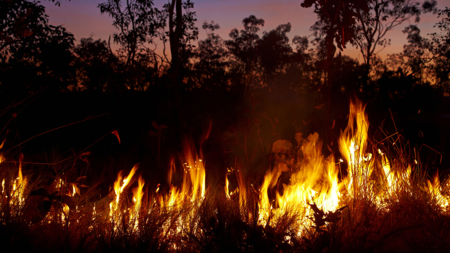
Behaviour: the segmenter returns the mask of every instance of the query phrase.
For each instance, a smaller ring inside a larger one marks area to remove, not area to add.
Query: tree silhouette
[[[61,26],[53,26],[49,24],[48,17],[45,13],[45,8],[37,2],[32,2],[21,0],[16,1],[0,1],[0,63],[2,67],[1,83],[5,85],[12,84],[18,89],[29,92],[38,90],[49,85],[55,85],[62,89],[66,88],[69,83],[73,81],[74,70],[70,65],[72,58],[72,54],[70,50],[73,45],[74,37]]]
[[[172,0],[171,2],[163,6],[168,17],[168,21],[169,25],[167,34],[169,38],[171,57],[171,72],[172,86],[179,87],[181,80],[181,72],[190,64],[189,59],[194,57],[195,46],[191,43],[197,40],[198,36],[198,29],[195,25],[196,20],[196,13],[191,11],[195,4],[189,0],[184,2],[181,0]]]
[[[257,33],[264,24],[264,20],[257,18],[253,15],[243,19],[244,29],[239,31],[236,28],[231,31],[229,35],[231,39],[226,41],[225,43],[233,58],[233,64],[232,68],[235,73],[241,73],[242,77],[240,83],[243,83],[245,86],[261,84],[260,75],[261,72],[258,60],[258,53],[257,48],[260,37]]]
[[[355,9],[357,23],[355,23],[355,34],[354,39],[352,42],[360,51],[366,65],[366,78],[368,77],[373,56],[390,44],[390,39],[386,38],[386,34],[396,27],[413,18],[415,18],[415,22],[419,22],[421,14],[426,12],[435,11],[436,0],[428,1],[404,0],[399,1],[397,0],[370,0],[366,2],[370,11],[359,9]]]
[[[318,16],[319,19],[314,26],[316,31],[325,35],[325,41],[327,56],[327,62],[331,62],[336,50],[336,46],[342,50],[348,42],[353,42],[355,38],[355,26],[356,22],[355,18],[359,12],[367,12],[369,9],[366,1],[360,1],[354,0],[350,1],[334,0],[304,0],[301,4],[302,7],[307,8],[314,6],[314,11]]]
[[[271,76],[284,72],[289,61],[292,53],[292,49],[289,43],[289,39],[286,34],[291,31],[291,23],[279,25],[276,29],[268,32],[264,32],[262,37],[258,43],[257,49],[260,60],[261,66],[264,72],[264,75],[266,79]]]
[[[106,41],[102,41],[101,39],[95,40],[91,37],[87,38],[82,38],[79,45],[74,48],[74,53],[76,54],[75,65],[77,69],[78,83],[75,89],[82,90],[86,89],[92,91],[109,91],[117,89],[122,86],[117,83],[118,81],[124,79],[119,77],[120,71],[117,70],[122,67],[118,58],[113,54],[108,46]]]
[[[155,39],[158,35],[158,29],[164,26],[165,20],[160,20],[160,11],[152,6],[154,6],[153,0],[129,0],[125,1],[119,0],[108,0],[107,2],[99,4],[98,7],[101,13],[106,13],[113,18],[113,26],[120,31],[113,34],[113,38],[121,47],[119,52],[125,56],[126,65],[133,65],[135,62],[139,52],[143,52],[147,49],[147,45],[153,44]]]
[[[313,86],[311,77],[314,76],[315,70],[313,63],[313,56],[312,49],[308,51],[309,43],[307,37],[303,37],[298,35],[293,37],[292,43],[295,47],[290,54],[289,61],[285,67],[285,74],[280,81],[281,84],[286,84],[285,86],[291,89],[303,92],[303,93],[311,91]]]
[[[204,22],[202,28],[207,32],[207,39],[199,41],[197,51],[196,49],[195,76],[195,83],[202,86],[207,89],[210,89],[215,86],[223,86],[227,85],[226,69],[229,67],[229,63],[226,58],[227,58],[229,53],[222,38],[214,32],[221,27],[212,21],[211,23]]]
[[[55,3],[56,6],[60,6],[61,2],[62,1],[56,0],[47,0],[54,3]],[[71,0],[66,0],[69,1]]]
[[[448,92],[450,85],[450,79],[449,75],[450,71],[450,52],[449,48],[450,44],[450,10],[447,6],[444,10],[438,10],[438,16],[441,20],[436,23],[435,27],[436,27],[441,31],[438,33],[431,33],[429,38],[425,38],[421,36],[419,27],[412,25],[405,28],[403,32],[408,34],[408,44],[404,46],[404,50],[396,57],[402,57],[407,59],[404,65],[411,73],[417,77],[433,83],[437,86],[442,88]]]

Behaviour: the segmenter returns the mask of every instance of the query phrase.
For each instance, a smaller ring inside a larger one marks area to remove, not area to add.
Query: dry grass
[[[146,193],[137,221],[129,219],[133,203],[130,190],[126,189],[121,197],[117,220],[109,216],[109,204],[115,197],[111,194],[99,198],[100,186],[92,184],[87,188],[81,188],[80,194],[74,194],[70,184],[59,185],[60,180],[81,186],[87,171],[75,169],[75,163],[59,167],[40,165],[29,178],[24,195],[26,205],[21,205],[13,196],[15,192],[11,184],[17,176],[17,164],[5,163],[0,164],[0,177],[6,182],[1,195],[0,218],[0,245],[18,252],[450,252],[450,207],[442,207],[442,197],[448,198],[449,186],[445,181],[439,190],[443,197],[429,192],[427,167],[419,162],[415,149],[410,148],[408,143],[395,134],[389,135],[384,133],[380,141],[371,143],[369,148],[376,163],[368,184],[358,188],[358,194],[351,195],[343,193],[337,211],[325,213],[312,203],[313,214],[305,218],[313,222],[313,226],[306,225],[302,211],[293,209],[284,213],[273,222],[269,220],[263,225],[259,222],[260,212],[258,206],[259,196],[254,187],[245,189],[246,202],[240,204],[238,195],[228,199],[222,186],[207,189],[205,197],[194,201],[187,198],[176,206],[163,206],[159,204],[157,194]],[[381,156],[376,154],[379,149],[389,158],[393,174],[406,172],[410,164],[415,164],[408,179],[398,183],[394,190],[390,191],[382,169]],[[67,205],[70,211],[63,209]]]
[[[307,229],[302,237],[297,237],[295,228],[298,216],[288,212],[274,225],[260,226],[257,221],[258,210],[255,200],[250,198],[248,205],[253,205],[253,208],[241,208],[238,201],[226,199],[221,189],[209,190],[201,203],[184,203],[181,208],[170,208],[164,210],[153,204],[142,210],[137,229],[126,218],[128,214],[126,209],[121,223],[115,228],[108,215],[107,201],[97,201],[96,206],[96,214],[93,213],[93,204],[86,200],[87,196],[74,197],[81,206],[76,210],[71,210],[69,218],[62,222],[61,217],[62,208],[58,209],[57,204],[53,203],[50,211],[43,220],[36,222],[35,216],[39,214],[39,206],[34,204],[31,196],[26,200],[29,204],[22,208],[19,214],[11,215],[11,207],[3,200],[0,230],[1,244],[21,252],[177,252],[359,252],[448,252],[450,248],[450,216],[442,212],[434,199],[418,187],[413,196],[407,192],[399,192],[395,199],[389,201],[383,210],[368,199],[349,200],[348,205],[334,214],[325,214],[321,217],[312,217],[317,227]],[[325,219],[336,214],[334,219],[321,226],[319,219]],[[188,220],[181,226],[176,222],[181,219]]]

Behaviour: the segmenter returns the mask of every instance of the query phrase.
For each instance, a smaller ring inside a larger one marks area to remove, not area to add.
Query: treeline
[[[450,8],[436,9],[436,1],[408,0],[368,1],[309,0],[299,1],[299,8],[313,8],[318,20],[312,25],[310,36],[291,35],[291,23],[278,25],[274,30],[264,31],[265,20],[252,15],[244,18],[241,27],[232,29],[226,39],[217,34],[220,25],[214,22],[204,23],[201,28],[196,27],[196,15],[192,1],[173,0],[158,9],[151,0],[107,0],[98,6],[101,13],[110,17],[117,32],[106,39],[83,38],[78,41],[62,26],[52,26],[43,6],[37,1],[0,1],[0,108],[6,108],[0,114],[2,124],[14,123],[16,135],[10,134],[8,142],[14,144],[69,123],[95,115],[109,114],[73,131],[69,128],[45,135],[47,142],[28,142],[26,146],[18,146],[26,155],[45,154],[56,142],[64,150],[83,150],[95,139],[117,129],[122,139],[120,147],[107,142],[100,142],[91,149],[94,154],[114,155],[105,167],[101,155],[91,163],[100,168],[129,167],[136,162],[165,171],[170,155],[177,153],[183,136],[200,136],[211,121],[214,125],[205,154],[219,171],[235,163],[237,157],[249,167],[265,172],[267,166],[263,163],[273,141],[289,138],[294,144],[293,133],[301,133],[306,136],[317,131],[327,145],[323,145],[323,153],[338,153],[336,142],[341,130],[347,125],[348,103],[355,95],[368,104],[366,112],[370,115],[371,131],[377,132],[380,125],[388,132],[405,136],[424,157],[436,157],[439,162],[428,167],[449,168],[450,161],[444,157],[442,162],[438,156],[450,152],[449,118]],[[377,53],[391,43],[387,37],[394,30],[402,30],[409,40],[402,51],[381,60]],[[438,32],[424,37],[416,25],[423,13],[436,14]],[[362,63],[344,55],[346,47],[355,46],[361,51]],[[199,28],[206,31],[207,37],[199,41]],[[12,124],[3,129],[13,129]],[[58,0],[49,0],[58,5]],[[161,130],[160,125],[169,126]]]
[[[450,9],[437,10],[435,1],[334,1],[310,0],[300,1],[304,8],[313,7],[319,18],[311,28],[312,36],[294,36],[290,39],[291,23],[281,24],[275,29],[261,32],[265,24],[264,20],[251,15],[242,20],[243,27],[231,30],[228,38],[222,38],[216,33],[220,26],[213,22],[202,24],[208,36],[203,40],[198,40],[199,28],[195,26],[197,20],[192,1],[171,0],[160,9],[155,7],[152,0],[129,1],[109,0],[98,5],[100,12],[111,17],[117,32],[107,39],[82,38],[77,44],[73,35],[62,26],[54,26],[50,24],[44,8],[38,1],[17,0],[0,2],[0,82],[3,92],[9,94],[25,94],[51,87],[67,92],[90,91],[94,92],[147,91],[162,88],[172,88],[178,90],[207,89],[240,90],[244,92],[250,89],[286,90],[305,93],[314,92],[322,93],[325,100],[336,94],[358,94],[362,96],[384,95],[393,98],[401,95],[417,86],[428,86],[444,95],[448,94],[450,85],[449,75]],[[402,31],[408,35],[408,42],[403,51],[381,60],[376,54],[391,43],[386,34],[407,21],[418,22],[422,13],[433,12],[441,19],[436,25],[440,31],[423,38],[417,26],[412,23]],[[361,63],[340,53],[349,45],[357,46],[365,60]],[[112,50],[112,43],[118,44],[118,50]]]

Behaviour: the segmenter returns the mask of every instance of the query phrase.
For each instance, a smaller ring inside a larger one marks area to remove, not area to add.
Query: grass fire
[[[2,252],[84,252],[413,252],[450,252],[450,10],[447,0],[280,0],[276,1],[118,0],[0,0],[0,247]]]
[[[190,251],[241,251],[245,252],[336,251],[414,251],[418,249],[437,251],[443,251],[449,247],[449,219],[450,183],[446,181],[441,182],[437,173],[432,179],[427,177],[427,171],[413,154],[409,153],[403,140],[396,135],[383,132],[383,138],[378,140],[368,138],[369,121],[363,104],[358,100],[350,104],[347,127],[341,131],[339,139],[339,154],[331,154],[326,158],[322,153],[322,143],[317,133],[310,134],[307,138],[297,138],[297,146],[291,150],[290,159],[281,161],[267,171],[258,184],[249,185],[239,168],[228,169],[224,182],[215,188],[209,187],[205,176],[208,172],[208,164],[215,161],[203,161],[201,146],[197,153],[194,145],[186,137],[180,161],[171,160],[167,174],[169,189],[160,191],[160,184],[147,187],[137,164],[124,176],[123,171],[119,172],[113,185],[113,189],[107,196],[95,201],[90,201],[90,186],[79,185],[80,177],[71,182],[67,171],[54,178],[53,182],[41,188],[42,182],[27,180],[22,171],[22,159],[17,166],[1,166],[2,186],[0,208],[2,229],[14,231],[15,235],[26,239],[35,248],[56,251],[108,252],[113,251]],[[238,186],[231,191],[229,180],[233,176]],[[179,185],[173,185],[176,174],[181,174],[182,179]],[[289,180],[283,183],[281,178],[286,176]],[[204,134],[204,142],[210,134]]]

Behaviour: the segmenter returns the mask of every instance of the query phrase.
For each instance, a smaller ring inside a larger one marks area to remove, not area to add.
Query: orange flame
[[[281,172],[277,168],[267,171],[261,189],[259,206],[260,210],[259,223],[264,226],[270,219],[273,226],[285,213],[295,213],[302,217],[299,221],[298,226],[309,224],[311,225],[311,221],[307,217],[312,211],[309,205],[314,203],[320,208],[327,212],[337,210],[340,194],[338,184],[338,173],[332,156],[325,159],[321,153],[321,149],[322,145],[320,141],[317,132],[308,136],[301,149],[305,158],[296,165],[297,171],[292,174],[289,185],[283,185],[283,194],[276,192],[276,198],[277,208],[274,207],[274,203],[270,203],[268,195],[268,191],[277,185]],[[298,233],[301,234],[300,228]]]
[[[110,213],[109,213],[111,220],[114,224],[114,229],[117,229],[117,224],[121,222],[120,221],[122,216],[121,216],[119,208],[119,204],[120,196],[124,189],[129,183],[131,179],[134,175],[138,167],[137,163],[136,165],[134,165],[127,177],[122,180],[122,171],[119,172],[118,175],[117,179],[114,184],[114,189],[115,197],[114,201],[110,202]]]
[[[25,202],[24,195],[25,190],[27,183],[27,178],[23,177],[22,170],[22,162],[21,164],[22,159],[19,159],[19,165],[18,176],[13,182],[13,186],[10,203],[11,205],[16,204],[19,208],[23,206]]]
[[[136,230],[138,226],[139,222],[139,213],[141,208],[142,200],[144,194],[143,189],[145,182],[142,178],[143,177],[139,176],[138,183],[138,187],[135,188],[131,191],[133,191],[133,195],[134,209],[130,216],[130,221],[133,222],[134,220],[134,230]]]

